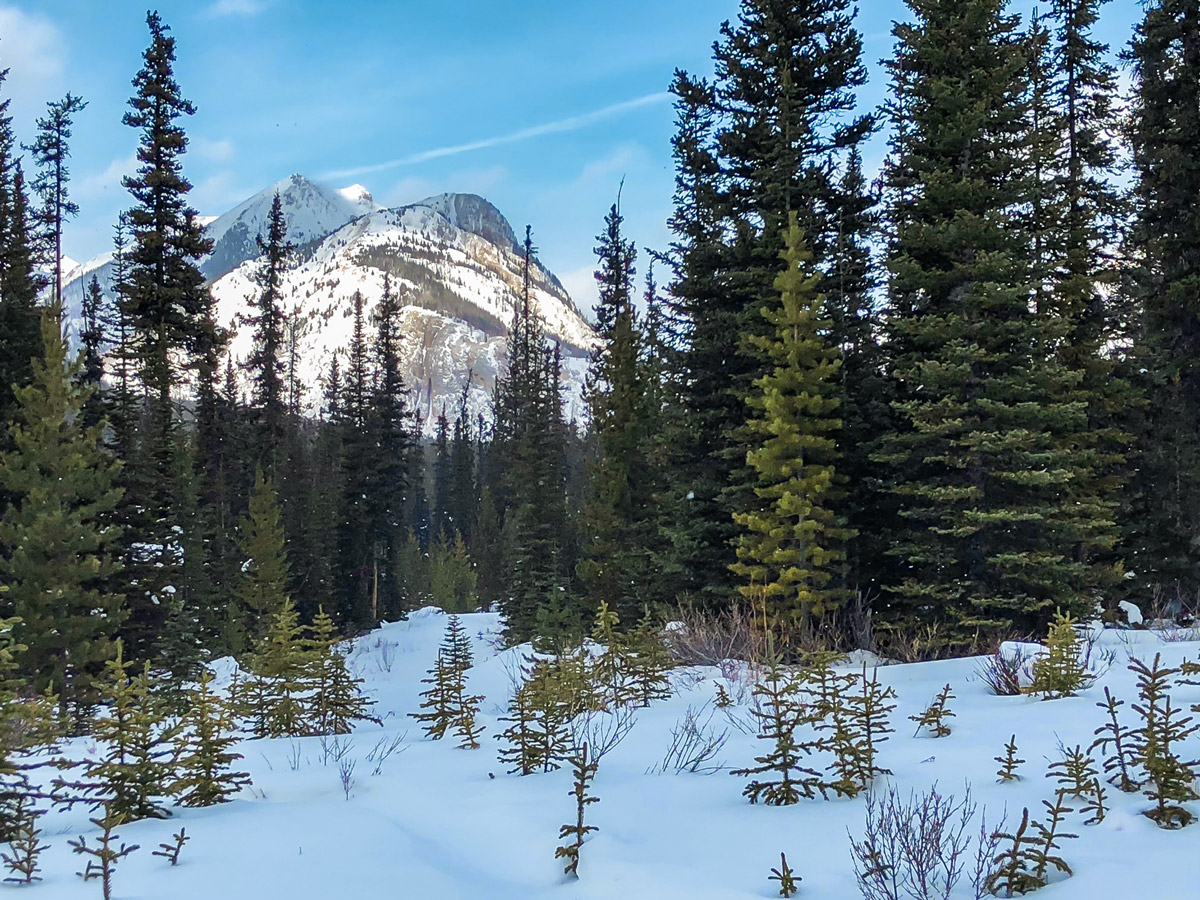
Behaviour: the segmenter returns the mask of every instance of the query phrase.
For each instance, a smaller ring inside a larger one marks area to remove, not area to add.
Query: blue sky
[[[200,213],[217,214],[294,171],[340,187],[359,181],[385,204],[400,204],[445,190],[477,192],[493,200],[519,231],[530,222],[544,262],[559,274],[582,302],[590,302],[594,238],[624,176],[623,208],[638,246],[664,246],[673,178],[670,159],[671,107],[665,92],[675,67],[710,73],[710,49],[721,21],[736,15],[737,0],[523,0],[339,0],[165,0],[157,6],[178,39],[178,80],[199,111],[187,124],[192,142],[186,165]],[[136,134],[120,122],[146,40],[145,0],[0,0],[0,65],[12,68],[7,86],[20,139],[28,141],[45,102],[71,90],[90,102],[76,122],[72,187],[83,212],[67,234],[66,252],[81,259],[109,249],[111,224],[128,202],[119,177],[132,169]],[[891,22],[906,15],[902,0],[862,0],[860,22],[872,79],[862,102],[877,103],[886,86],[877,61],[891,53]],[[1140,11],[1136,0],[1112,0],[1104,11],[1100,34],[1116,47],[1124,44]]]

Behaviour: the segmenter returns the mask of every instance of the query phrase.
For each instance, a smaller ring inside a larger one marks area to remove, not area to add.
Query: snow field
[[[497,651],[498,616],[480,613],[462,617],[476,656],[468,690],[485,696],[478,720],[486,726],[480,751],[457,750],[453,739],[426,741],[412,713],[443,634],[447,616],[430,608],[355,640],[350,651],[350,668],[366,682],[384,726],[365,724],[343,739],[247,740],[238,747],[255,784],[232,803],[204,810],[177,809],[172,820],[134,822],[119,829],[120,839],[143,848],[118,866],[114,896],[123,900],[313,900],[390,897],[418,900],[686,900],[745,900],[778,895],[767,877],[782,850],[801,881],[799,897],[811,900],[856,900],[849,834],[860,835],[866,799],[811,800],[789,807],[752,806],[740,795],[746,779],[727,774],[650,774],[668,752],[671,730],[690,708],[710,703],[719,679],[740,703],[729,713],[750,723],[745,670],[726,681],[717,668],[682,668],[673,674],[676,696],[638,711],[632,732],[600,765],[587,822],[600,827],[582,850],[579,881],[566,881],[554,856],[559,826],[574,817],[568,770],[522,777],[506,774],[497,757],[503,715],[524,648]],[[880,667],[880,680],[897,691],[892,734],[878,757],[903,795],[937,784],[940,792],[960,797],[967,782],[990,827],[1005,813],[1015,826],[1025,805],[1036,819],[1055,788],[1046,767],[1060,758],[1058,744],[1089,746],[1105,714],[1096,704],[1106,686],[1126,702],[1124,724],[1134,724],[1135,678],[1125,667],[1131,656],[1150,661],[1159,652],[1168,666],[1200,656],[1200,642],[1163,643],[1153,632],[1102,632],[1098,648],[1114,662],[1097,683],[1076,697],[1052,701],[990,695],[977,676],[977,659]],[[1099,825],[1086,826],[1078,812],[1068,817],[1067,830],[1080,836],[1064,842],[1062,855],[1076,872],[1035,895],[1046,900],[1123,898],[1200,899],[1200,824],[1170,833],[1140,814],[1150,800],[1109,790],[1110,815]],[[99,885],[74,876],[83,863],[66,845],[67,838],[95,833],[81,808],[44,817],[43,877],[31,896],[51,900],[99,897]],[[954,687],[952,734],[944,738],[915,737],[908,716],[920,714],[947,681]],[[750,765],[767,743],[736,729],[719,709],[710,721],[730,734],[718,760],[730,769]],[[998,785],[995,758],[1015,732],[1022,781]],[[150,853],[182,826],[191,838],[175,868]],[[1200,702],[1200,687],[1183,686],[1171,698],[1180,707]],[[338,756],[353,767],[349,799],[344,792]],[[227,684],[233,672],[228,660],[217,663],[217,685]],[[378,763],[378,751],[404,737],[394,754]],[[1200,758],[1200,739],[1185,745],[1185,758]],[[71,753],[95,752],[94,743],[81,739]],[[974,896],[964,879],[953,897]]]

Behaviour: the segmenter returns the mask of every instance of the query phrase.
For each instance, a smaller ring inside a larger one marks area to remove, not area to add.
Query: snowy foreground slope
[[[335,760],[327,760],[319,739],[247,741],[239,748],[255,784],[232,803],[203,810],[178,810],[172,820],[136,822],[119,829],[121,840],[143,847],[117,869],[114,895],[123,900],[328,900],[332,898],[560,900],[738,900],[776,896],[766,877],[782,851],[802,879],[799,898],[857,899],[847,831],[861,833],[865,800],[804,801],[792,807],[751,806],[741,795],[744,779],[729,774],[648,774],[668,750],[671,729],[689,708],[710,702],[717,679],[734,695],[739,686],[712,668],[675,671],[676,696],[639,712],[632,733],[601,763],[588,820],[600,829],[583,848],[579,881],[565,881],[554,854],[560,826],[573,816],[569,771],[510,777],[497,759],[498,722],[514,684],[521,650],[496,651],[497,617],[488,613],[463,617],[476,654],[468,689],[482,695],[483,750],[456,750],[452,740],[428,741],[407,714],[418,708],[419,681],[433,662],[447,617],[427,609],[356,640],[349,660],[366,682],[384,726],[365,725],[351,737],[355,785],[346,800]],[[1200,643],[1164,643],[1152,632],[1106,632],[1100,639],[1116,661],[1098,683],[1075,698],[1050,701],[990,695],[976,676],[976,660],[959,660],[883,667],[879,677],[899,693],[892,738],[882,746],[880,761],[904,794],[937,783],[942,792],[960,795],[967,780],[992,826],[1007,807],[1010,825],[1025,805],[1035,814],[1054,791],[1044,772],[1062,744],[1088,746],[1104,714],[1096,705],[1106,686],[1126,702],[1137,699],[1128,657],[1150,660],[1160,651],[1166,664],[1200,656]],[[1200,896],[1200,824],[1169,833],[1138,813],[1149,801],[1111,790],[1112,811],[1100,825],[1086,826],[1077,812],[1066,824],[1080,838],[1064,842],[1063,854],[1076,874],[1032,895],[1047,900],[1118,898],[1194,900]],[[71,875],[82,866],[65,845],[68,838],[93,832],[81,810],[46,817],[45,883],[29,891],[42,900],[99,897],[99,887]],[[918,714],[947,681],[954,687],[952,734],[944,739],[914,737],[908,716]],[[995,757],[1013,732],[1025,762],[1020,783],[997,784]],[[729,767],[748,766],[764,744],[733,728],[720,760]],[[176,869],[149,853],[182,826],[191,838]],[[377,743],[407,733],[403,751],[386,759],[378,775],[367,757]],[[1173,698],[1178,705],[1200,703],[1200,687],[1184,687]],[[1200,757],[1200,739],[1186,746],[1188,758]],[[964,882],[953,897],[974,896]],[[719,710],[713,724],[729,727]]]

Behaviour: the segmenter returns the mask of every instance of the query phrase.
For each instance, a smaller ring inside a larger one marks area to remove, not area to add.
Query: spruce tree
[[[109,583],[118,570],[111,514],[120,500],[120,490],[114,486],[116,466],[101,446],[104,424],[85,427],[80,416],[90,393],[78,385],[79,362],[70,362],[57,304],[44,312],[41,339],[45,356],[34,363],[32,383],[17,390],[17,409],[10,435],[14,449],[0,456],[0,488],[12,501],[0,525],[0,543],[9,549],[0,556],[0,575],[9,587],[3,603],[21,619],[15,635],[24,648],[19,657],[22,672],[35,692],[56,691],[63,706],[76,715],[95,701],[94,682],[112,653],[112,639],[122,619],[121,599],[110,592]]]
[[[122,646],[118,641],[115,656],[106,663],[106,679],[101,690],[105,711],[93,724],[93,736],[104,746],[103,755],[87,764],[85,777],[96,785],[107,813],[122,822],[147,818],[166,818],[170,814],[163,802],[175,792],[175,740],[180,732],[180,725],[168,723],[163,702],[155,690],[148,662],[132,676],[128,670],[138,667],[124,659]]]
[[[257,293],[248,299],[249,313],[239,317],[239,321],[253,329],[253,349],[243,365],[248,370],[253,388],[251,409],[255,422],[257,459],[268,477],[275,478],[278,471],[285,438],[284,351],[284,312],[282,308],[282,279],[294,247],[287,239],[287,227],[280,197],[276,191],[268,217],[267,233],[256,237],[260,260],[254,276]]]
[[[239,607],[236,614],[239,624],[237,630],[251,646],[260,640],[267,630],[267,624],[284,606],[287,600],[287,585],[289,569],[279,511],[273,483],[265,478],[261,469],[256,473],[254,489],[250,498],[248,515],[242,526],[241,548],[245,558],[238,595]],[[234,650],[246,649],[244,643]]]
[[[33,145],[27,148],[32,154],[38,170],[30,186],[41,202],[36,215],[43,260],[49,265],[51,273],[52,299],[61,307],[63,303],[62,286],[62,238],[64,226],[68,220],[78,214],[79,206],[68,197],[69,172],[67,162],[70,156],[69,143],[74,117],[88,105],[81,98],[68,93],[62,100],[48,103],[46,116],[37,120],[37,137]]]
[[[737,529],[731,516],[752,499],[745,459],[749,447],[744,402],[767,365],[747,337],[770,330],[759,310],[775,303],[773,281],[782,268],[780,253],[791,213],[797,214],[814,250],[818,271],[835,268],[836,158],[857,145],[872,131],[872,118],[854,115],[854,90],[865,81],[860,38],[853,26],[853,6],[844,0],[799,0],[787,3],[743,0],[737,22],[724,24],[714,51],[716,74],[711,83],[678,72],[673,87],[677,102],[675,214],[670,224],[676,239],[668,258],[674,270],[671,313],[679,351],[674,360],[664,442],[669,449],[663,518],[667,546],[662,567],[681,593],[694,593],[705,605],[728,603],[736,583],[730,568]]]
[[[623,217],[615,204],[608,213],[596,252],[601,266],[595,274],[600,296],[596,307],[597,328],[603,343],[591,361],[586,392],[591,431],[597,454],[589,469],[582,528],[585,540],[578,571],[593,609],[605,605],[628,623],[635,621],[641,608],[652,599],[649,592],[654,582],[651,555],[658,525],[654,503],[656,479],[650,460],[650,427],[649,392],[642,337],[634,305],[635,247],[622,233]]]
[[[164,619],[166,593],[180,581],[182,558],[172,511],[177,500],[177,418],[172,391],[185,380],[181,367],[210,361],[215,338],[211,320],[212,301],[197,263],[212,247],[187,199],[192,186],[181,171],[188,140],[179,119],[195,112],[194,106],[182,96],[174,76],[175,40],[156,11],[146,14],[151,40],[143,56],[144,64],[133,80],[135,91],[123,123],[140,131],[137,173],[122,180],[135,202],[126,214],[130,245],[125,255],[126,271],[122,284],[123,308],[128,315],[139,378],[148,402],[148,414],[135,464],[129,468],[125,486],[140,512],[139,544],[131,550],[129,562],[138,587],[130,596],[130,616],[124,630],[129,642],[127,649],[133,656],[146,657],[152,653],[155,637]]]
[[[821,319],[822,298],[802,232],[792,217],[784,253],[788,268],[775,279],[782,302],[761,311],[775,333],[752,338],[773,367],[756,382],[757,392],[749,401],[754,414],[749,424],[755,445],[746,458],[755,475],[754,492],[758,500],[748,511],[735,514],[735,520],[747,530],[738,539],[736,570],[747,579],[743,594],[762,598],[771,627],[784,631],[810,624],[810,619],[837,607],[845,594],[839,569],[845,558],[844,543],[853,534],[840,522],[836,505],[841,496],[838,472],[837,432],[841,425],[836,379],[840,360],[825,336],[829,323]]]
[[[563,543],[566,533],[564,440],[560,388],[555,354],[547,352],[544,330],[534,305],[533,284],[534,249],[528,228],[524,246],[522,290],[510,332],[503,374],[497,380],[495,402],[496,419],[491,462],[499,476],[500,498],[503,503],[508,556],[505,586],[498,602],[505,619],[505,636],[509,643],[518,643],[534,636],[539,611],[556,601],[561,602],[568,569],[567,550]]]
[[[36,258],[22,172],[16,148],[9,106],[11,101],[0,93],[0,427],[6,426],[15,403],[13,387],[27,383],[32,373],[32,361],[43,356],[40,341],[40,322],[37,299],[40,286],[35,269]],[[8,75],[8,69],[0,69],[0,92]]]
[[[1021,151],[1027,113],[1027,43],[1002,0],[910,0],[914,21],[896,25],[897,58],[889,64],[894,92],[888,109],[896,130],[887,175],[891,198],[889,349],[898,383],[901,426],[883,436],[876,460],[887,465],[888,487],[899,500],[903,523],[891,550],[905,570],[881,616],[889,626],[936,619],[942,625],[938,643],[970,644],[982,630],[1043,628],[1055,609],[1086,614],[1091,548],[1080,540],[1093,513],[1094,456],[1086,445],[1087,409],[1075,390],[1080,380],[1053,353],[1063,322],[1031,309],[1036,275],[1029,263],[1030,229],[1020,213],[1031,200],[1031,179]]]
[[[312,696],[313,681],[312,664],[314,655],[312,644],[298,620],[297,612],[289,597],[285,598],[281,606],[271,614],[268,627],[249,658],[250,679],[238,685],[236,696],[239,714],[250,720],[255,737],[296,737],[312,734],[315,730]]]
[[[414,418],[409,405],[408,390],[401,371],[402,362],[400,316],[402,301],[385,274],[382,296],[376,310],[377,327],[374,348],[375,381],[370,404],[370,418],[376,431],[375,444],[369,448],[367,464],[371,467],[369,498],[373,610],[368,621],[358,620],[373,626],[383,614],[395,619],[401,618],[405,610],[400,593],[397,561],[405,539],[406,525],[405,517],[412,483],[421,477],[421,470],[412,470]]]
[[[188,706],[182,719],[177,752],[178,779],[174,786],[181,806],[202,807],[226,802],[251,782],[247,773],[232,771],[232,767],[242,756],[229,750],[238,740],[233,734],[234,722],[228,703],[211,690],[212,674],[206,668],[201,674],[198,685],[188,692]]]
[[[1127,54],[1134,76],[1133,106],[1129,137],[1136,176],[1133,190],[1136,212],[1128,249],[1134,263],[1131,291],[1141,314],[1134,352],[1137,369],[1143,373],[1148,404],[1137,430],[1140,457],[1135,472],[1132,536],[1137,555],[1135,571],[1172,597],[1194,599],[1200,580],[1200,389],[1200,226],[1194,213],[1200,201],[1200,10],[1194,0],[1158,0],[1148,3]]]
[[[104,394],[105,352],[106,338],[104,324],[106,301],[97,277],[93,275],[86,287],[81,307],[79,336],[82,360],[77,379],[82,387],[90,392],[82,411],[82,423],[88,427],[96,425],[105,417],[106,399]]]
[[[345,653],[338,646],[340,641],[330,616],[322,608],[314,619],[311,631],[313,694],[311,700],[316,731],[320,734],[332,735],[349,734],[355,722],[368,721],[381,724],[380,720],[369,714],[373,701],[362,693],[363,680],[352,675],[349,670]]]

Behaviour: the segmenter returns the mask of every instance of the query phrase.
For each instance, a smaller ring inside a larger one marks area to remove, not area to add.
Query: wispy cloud
[[[9,78],[5,85],[5,94],[16,99],[18,103],[38,107],[47,98],[46,91],[64,71],[67,48],[63,35],[51,20],[37,13],[29,13],[10,5],[0,4],[0,69],[10,68]]]
[[[431,160],[523,141],[546,135],[574,131],[632,110],[665,102],[671,97],[667,92],[658,92],[608,106],[586,113],[530,127],[506,134],[460,144],[445,146],[411,154],[407,156],[379,163],[325,173],[322,178],[335,180],[356,177],[407,165],[412,165]]]
[[[236,156],[236,148],[232,141],[226,139],[214,140],[201,137],[192,140],[192,147],[199,155],[208,160],[222,163],[231,161]]]
[[[269,4],[269,0],[218,0],[206,8],[205,15],[213,18],[239,16],[247,17],[257,15],[265,11]]]
[[[137,168],[138,164],[136,153],[131,153],[125,156],[112,160],[104,170],[83,176],[76,181],[74,191],[83,196],[93,196],[111,189],[121,189],[121,180],[124,176],[132,174]]]

